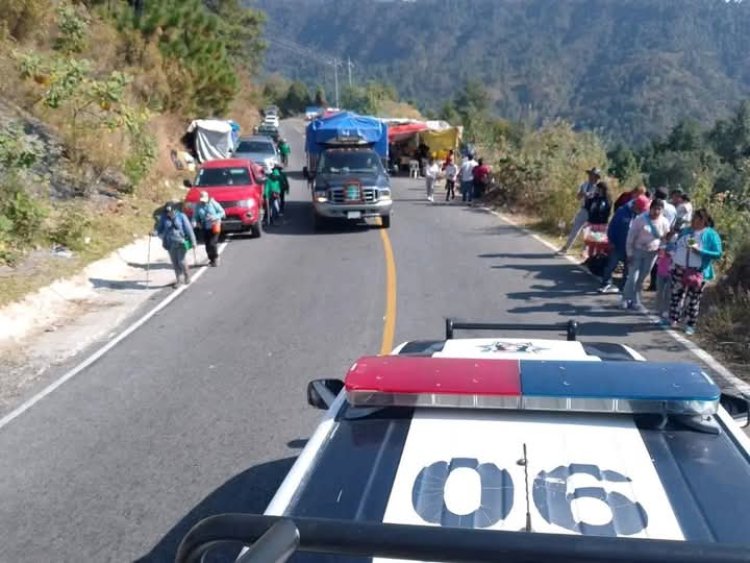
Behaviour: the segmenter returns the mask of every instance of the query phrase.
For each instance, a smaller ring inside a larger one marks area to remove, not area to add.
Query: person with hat
[[[578,187],[577,197],[581,202],[581,206],[578,211],[573,220],[573,224],[567,240],[563,247],[558,252],[558,254],[566,254],[577,238],[583,228],[588,221],[587,201],[594,196],[598,192],[596,186],[601,178],[601,171],[595,167],[586,171],[589,178]]]
[[[190,248],[194,248],[196,244],[195,234],[191,224],[186,215],[180,211],[174,203],[168,202],[164,207],[154,234],[162,239],[163,248],[168,251],[177,281],[172,286],[178,288],[183,278],[187,285],[190,281],[190,276],[186,258],[187,252]]]
[[[221,231],[221,221],[226,217],[226,213],[223,207],[214,199],[210,197],[207,191],[201,191],[199,202],[195,210],[193,218],[193,225],[201,229],[206,251],[210,266],[217,267],[219,258],[218,249],[219,238]]]
[[[626,280],[628,275],[627,252],[627,241],[630,228],[634,219],[648,209],[650,201],[645,195],[641,195],[629,204],[621,206],[615,213],[607,229],[607,235],[609,246],[608,260],[601,278],[600,293],[616,293],[620,290],[612,282],[612,276],[619,263],[623,263],[625,269],[622,281]]]

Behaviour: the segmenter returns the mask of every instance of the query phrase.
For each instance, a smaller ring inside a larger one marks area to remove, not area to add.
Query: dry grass
[[[141,236],[153,227],[153,213],[165,200],[173,198],[175,193],[158,182],[142,191],[137,196],[120,200],[108,200],[98,202],[81,200],[76,203],[76,210],[86,213],[90,222],[87,233],[91,240],[70,258],[61,258],[53,256],[49,250],[43,248],[29,255],[14,268],[3,268],[0,272],[0,307],[16,301],[33,292],[59,279],[73,275],[88,264],[104,257]]]

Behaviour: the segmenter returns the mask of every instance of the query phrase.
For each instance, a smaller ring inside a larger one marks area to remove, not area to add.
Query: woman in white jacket
[[[653,268],[661,242],[666,236],[671,228],[669,222],[663,215],[664,203],[660,198],[651,202],[649,211],[640,215],[634,219],[629,231],[626,244],[626,253],[629,267],[628,274],[623,294],[622,308],[646,311],[641,302],[641,295],[644,283]]]

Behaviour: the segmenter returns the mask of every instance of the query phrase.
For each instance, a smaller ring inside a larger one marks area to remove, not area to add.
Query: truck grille
[[[345,196],[346,193],[344,188],[331,188],[328,197],[330,201],[336,204],[343,204],[350,203],[354,204],[361,203],[360,199],[352,200],[347,200]],[[372,188],[361,188],[363,203],[372,203],[376,201],[376,190]]]

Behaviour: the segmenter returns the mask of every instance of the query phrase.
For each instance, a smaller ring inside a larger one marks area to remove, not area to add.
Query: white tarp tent
[[[211,160],[230,158],[234,145],[234,140],[232,124],[228,121],[220,120],[193,120],[186,131],[193,136],[194,146],[199,162],[202,163]]]

